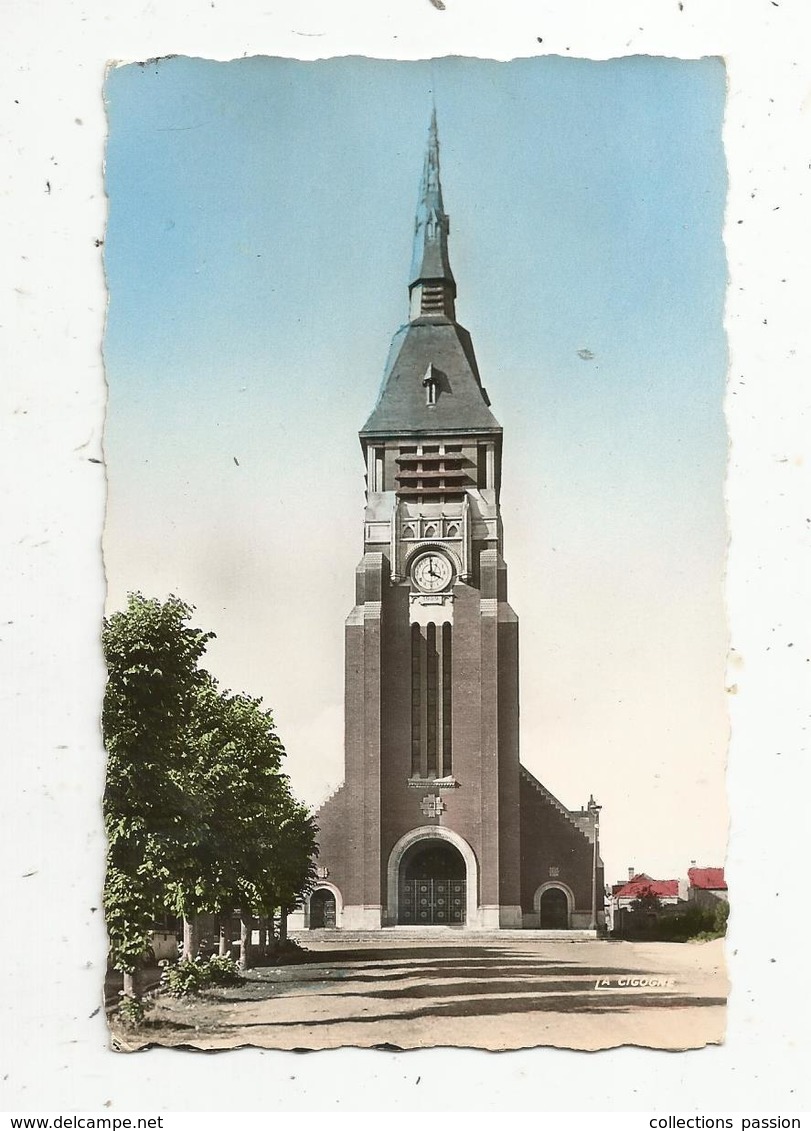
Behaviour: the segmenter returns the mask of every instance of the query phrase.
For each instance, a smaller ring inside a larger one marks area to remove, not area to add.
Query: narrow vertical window
[[[438,670],[437,637],[436,625],[432,623],[427,626],[426,641],[426,684],[427,706],[426,761],[427,777],[436,777],[438,761],[438,736],[437,732],[438,700]]]
[[[421,690],[421,649],[422,639],[419,625],[413,624],[411,632],[411,682],[412,698],[411,755],[411,776],[416,777],[422,776],[422,758],[421,753],[422,745],[421,710],[422,697]]]
[[[381,493],[384,489],[384,467],[385,449],[381,447],[374,448],[374,464],[373,491]]]
[[[413,624],[411,628],[411,776],[423,778],[445,777],[452,775],[452,674],[451,627],[448,623],[441,626],[431,623],[423,627]]]
[[[477,488],[484,489],[488,486],[487,479],[487,447],[484,443],[477,446]]]
[[[442,776],[447,777],[453,773],[452,758],[452,631],[450,624],[446,623],[442,627],[442,720],[443,724],[442,743]]]

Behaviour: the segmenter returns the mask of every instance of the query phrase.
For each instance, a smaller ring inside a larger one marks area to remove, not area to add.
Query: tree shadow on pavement
[[[345,1025],[353,1023],[372,1024],[458,1017],[492,1017],[504,1015],[551,1012],[578,1014],[620,1014],[643,1010],[670,1009],[678,1007],[701,1007],[724,1006],[727,998],[720,997],[656,994],[601,994],[548,996],[528,994],[520,997],[489,999],[482,997],[403,1010],[399,1012],[382,1014],[372,1013],[326,1018],[241,1023],[237,1021],[220,1024],[219,1029],[288,1028],[292,1027],[319,1028],[332,1025]]]

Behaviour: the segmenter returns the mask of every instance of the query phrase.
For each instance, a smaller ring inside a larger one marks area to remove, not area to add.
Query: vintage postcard
[[[726,814],[725,423],[724,62],[636,56],[600,62],[548,56],[502,63],[449,57],[428,62],[163,59],[112,67],[107,75],[109,220],[105,246],[109,309],[104,351],[109,393],[105,446],[109,492],[104,548],[109,600],[105,625],[108,866],[105,899],[110,946],[106,1000],[114,1047],[327,1049],[341,1046],[601,1049],[626,1044],[681,1050],[722,1042],[725,1028]]]

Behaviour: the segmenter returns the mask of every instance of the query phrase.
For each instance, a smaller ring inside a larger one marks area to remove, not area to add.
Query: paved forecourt
[[[628,1044],[673,1049],[698,1047],[723,1040],[727,988],[722,941],[696,944],[614,942],[585,938],[563,940],[532,937],[530,932],[496,932],[479,935],[452,930],[412,933],[398,931],[347,937],[341,932],[310,932],[306,938],[307,951],[300,964],[255,969],[242,987],[214,992],[192,1002],[160,998],[145,1029],[136,1036],[114,1032],[114,1046],[123,1050],[155,1044],[212,1049],[251,1045],[277,1049],[389,1046],[408,1048],[444,1045],[507,1049],[544,1045],[594,1050]]]

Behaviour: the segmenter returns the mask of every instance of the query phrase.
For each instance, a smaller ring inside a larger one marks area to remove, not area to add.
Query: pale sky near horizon
[[[206,664],[226,686],[262,695],[276,717],[295,787],[313,805],[342,780],[344,619],[352,604],[355,566],[362,550],[363,469],[356,434],[374,404],[391,336],[406,317],[411,231],[433,91],[438,111],[443,184],[460,321],[470,330],[494,413],[505,429],[503,511],[511,603],[521,619],[521,759],[567,806],[578,807],[592,791],[604,807],[602,845],[609,882],[632,866],[656,876],[684,875],[690,862],[720,864],[726,847],[724,765],[726,752],[723,480],[726,461],[723,214],[726,183],[721,135],[725,90],[723,63],[642,57],[599,62],[548,57],[503,63],[458,58],[419,63],[342,59],[311,63],[262,58],[218,63],[183,58],[113,69],[106,85],[110,125],[106,173],[111,212],[104,250],[110,297],[105,349],[109,396],[106,438],[109,496],[105,553],[111,609],[121,607],[130,588],[163,597],[173,591],[196,606],[198,624],[217,633]]]

